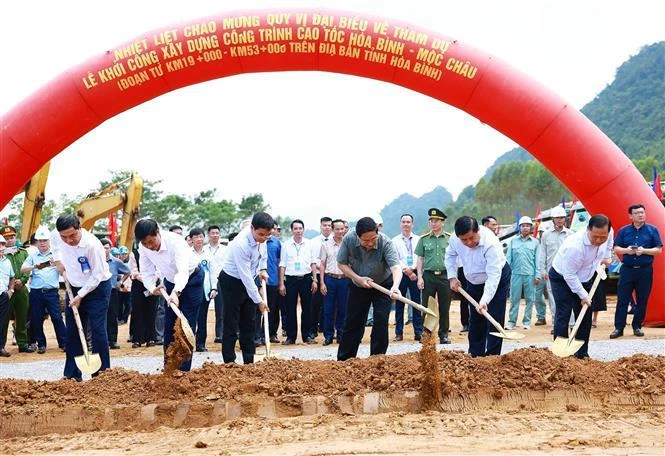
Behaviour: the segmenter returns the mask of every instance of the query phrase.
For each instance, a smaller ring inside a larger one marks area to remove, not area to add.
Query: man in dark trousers
[[[662,241],[658,229],[653,225],[646,223],[646,214],[645,207],[641,204],[634,204],[627,209],[632,223],[623,227],[618,231],[614,244],[615,253],[623,255],[617,294],[617,304],[614,323],[616,329],[609,335],[612,339],[623,336],[623,332],[627,318],[628,305],[634,291],[636,298],[632,323],[634,336],[643,337],[642,325],[653,280],[653,266],[654,256],[662,253]]]
[[[349,289],[349,296],[347,306],[347,313],[341,341],[338,348],[337,359],[341,361],[356,357],[359,345],[363,337],[370,305],[374,306],[374,322],[372,328],[370,342],[370,355],[385,354],[389,345],[388,332],[388,323],[392,297],[400,295],[399,286],[403,275],[398,254],[390,238],[379,231],[376,223],[371,217],[364,217],[357,221],[355,232],[351,232],[343,238],[338,254],[337,261],[340,270],[353,281]],[[370,282],[374,282],[390,290],[391,297],[373,288]]]
[[[245,228],[230,242],[228,252],[219,279],[219,283],[223,298],[224,305],[223,309],[224,329],[222,340],[222,355],[225,363],[234,363],[236,358],[235,349],[236,342],[239,338],[244,364],[253,363],[256,346],[254,340],[257,309],[261,312],[268,310],[266,297],[260,295],[258,288],[258,280],[268,280],[266,242],[270,235],[275,223],[272,217],[264,212],[257,212],[252,218],[251,225]]]

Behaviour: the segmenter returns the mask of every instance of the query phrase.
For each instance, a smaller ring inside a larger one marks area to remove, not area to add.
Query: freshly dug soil
[[[167,349],[165,359],[164,374],[171,375],[185,362],[192,358],[193,350],[186,338],[182,326],[180,317],[175,321],[174,329],[173,340]]]

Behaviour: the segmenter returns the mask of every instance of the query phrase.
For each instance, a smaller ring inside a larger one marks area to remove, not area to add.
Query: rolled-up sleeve
[[[487,276],[481,301],[488,304],[493,298],[496,293],[501,277],[503,267],[505,264],[498,250],[501,246],[492,245],[485,252],[486,265],[485,270]]]

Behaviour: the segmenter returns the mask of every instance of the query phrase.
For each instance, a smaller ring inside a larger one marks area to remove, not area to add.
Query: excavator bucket
[[[424,313],[424,320],[423,324],[424,328],[428,330],[432,334],[436,333],[439,325],[439,317],[438,304],[437,300],[433,297],[429,297],[427,305],[428,310],[432,312]]]

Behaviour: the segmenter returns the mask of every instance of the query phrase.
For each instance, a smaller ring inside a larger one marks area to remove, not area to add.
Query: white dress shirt
[[[61,239],[59,232],[55,231],[51,234],[51,246],[54,260],[59,261],[63,264],[70,284],[80,289],[77,294],[82,298],[91,292],[102,282],[110,279],[112,275],[109,269],[104,248],[99,240],[92,234],[85,229],[80,228],[81,238],[77,246],[70,246]],[[84,273],[84,263],[90,266]]]
[[[552,267],[563,277],[572,292],[576,294],[582,299],[588,298],[588,293],[583,287],[582,283],[588,282],[591,278],[603,259],[607,259],[611,258],[611,251],[613,247],[613,231],[611,228],[607,241],[597,247],[592,245],[588,235],[588,230],[584,229],[567,237],[557,252],[552,263]]]
[[[158,277],[157,270],[163,278],[174,284],[174,291],[181,292],[186,286],[190,276],[199,265],[199,260],[182,236],[172,232],[160,231],[161,243],[158,251],[147,249],[141,244],[138,245],[140,270],[143,279],[143,283],[147,290],[152,293],[156,287],[156,281]]]
[[[212,289],[217,289],[217,285],[219,274],[221,273],[228,251],[228,246],[218,242],[217,246],[213,246],[210,244],[206,244],[203,249],[209,252],[212,263],[211,271],[212,277]]]
[[[325,261],[325,268],[324,272],[334,274],[343,274],[337,262],[337,257],[343,238],[337,244],[335,241],[333,236],[328,241],[323,243],[321,247],[320,255],[320,259],[322,262]]]
[[[285,267],[285,275],[301,276],[313,273],[312,272],[311,264],[317,264],[320,253],[320,247],[318,252],[313,252],[313,244],[311,240],[303,238],[299,245],[292,239],[282,242],[282,246],[279,267]]]
[[[237,279],[241,280],[250,298],[254,303],[258,304],[264,301],[259,292],[256,284],[255,279],[259,271],[267,269],[267,248],[266,243],[259,243],[255,240],[250,228],[246,226],[229,245],[228,252],[223,267],[223,271],[228,275]]]
[[[411,243],[411,249],[409,250],[407,239],[401,232],[399,235],[395,236],[392,240],[399,257],[400,263],[402,270],[409,268],[414,270],[416,269],[417,257],[414,252],[420,238],[419,235],[411,233],[410,237]]]
[[[458,258],[464,270],[464,275],[469,283],[476,285],[484,284],[484,291],[480,301],[488,304],[493,298],[497,290],[506,260],[501,244],[495,233],[483,226],[479,226],[480,241],[476,247],[470,248],[464,245],[455,234],[451,235],[448,246],[446,250],[445,261],[448,278],[457,278]]]
[[[324,237],[323,233],[308,241],[313,245],[311,247],[315,257],[317,266],[320,264],[321,257],[320,255],[322,246],[334,237],[332,232],[328,237]]]

